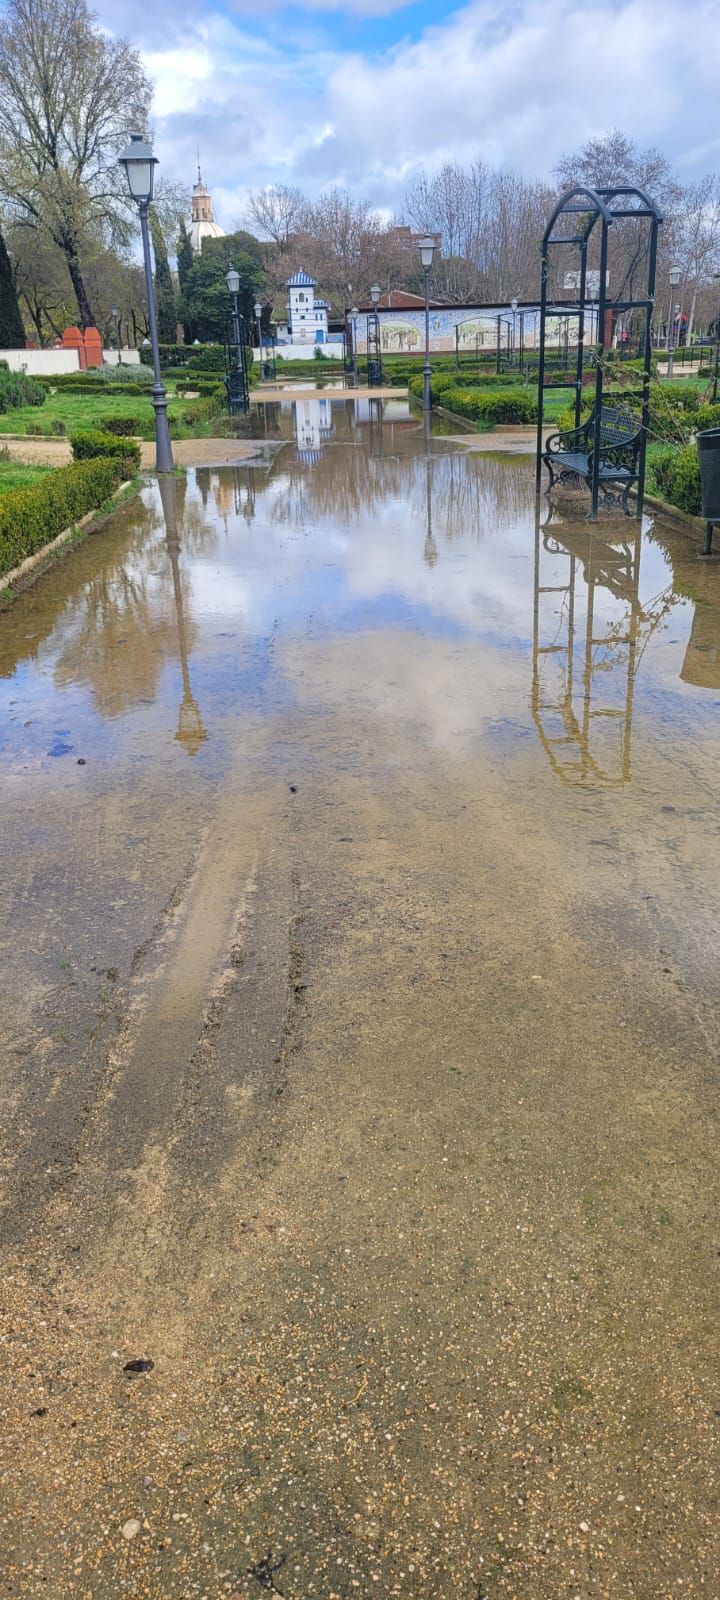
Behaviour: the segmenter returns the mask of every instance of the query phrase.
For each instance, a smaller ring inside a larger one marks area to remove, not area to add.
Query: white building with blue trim
[[[286,306],[286,320],[277,322],[277,344],[304,345],[326,344],[328,337],[328,322],[329,302],[316,296],[316,281],[304,271],[298,271],[287,280],[288,299]]]

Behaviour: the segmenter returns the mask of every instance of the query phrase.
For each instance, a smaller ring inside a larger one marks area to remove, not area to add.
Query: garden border
[[[30,586],[47,568],[55,564],[51,559],[64,546],[74,545],[79,542],[77,536],[81,533],[87,534],[99,527],[114,513],[121,498],[131,498],[127,491],[139,492],[141,479],[139,475],[121,483],[111,497],[109,510],[103,512],[99,507],[86,513],[80,520],[60,532],[52,541],[24,559],[19,565],[8,573],[0,575],[0,611],[7,608],[17,596]]]

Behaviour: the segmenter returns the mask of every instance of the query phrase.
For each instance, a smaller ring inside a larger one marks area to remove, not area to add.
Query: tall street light
[[[676,308],[674,304],[674,294],[671,293],[667,343],[668,355],[668,363],[667,376],[670,380],[673,375],[673,370],[675,343],[675,320]],[[681,267],[677,265],[671,265],[668,276],[672,291],[674,290],[680,281],[681,275]]]
[[[370,296],[373,307],[373,315],[366,317],[366,341],[367,345],[368,385],[380,386],[382,382],[382,364],[380,334],[380,326],[378,308],[381,295],[381,289],[377,283],[370,287]],[[371,362],[371,321],[372,319],[372,343],[373,349]]]
[[[262,328],[261,324],[262,312],[262,305],[258,300],[254,306],[254,312],[256,320],[259,352],[260,376],[263,377],[263,360],[262,337]]]
[[[518,305],[517,297],[513,297],[511,301],[512,323],[512,355],[514,364],[516,341],[516,320]]]
[[[154,377],[152,389],[152,401],[155,411],[156,469],[158,473],[171,472],[174,466],[167,412],[167,394],[161,378],[157,322],[148,221],[149,206],[153,198],[154,174],[157,159],[139,134],[132,134],[129,145],[119,159],[124,168],[131,197],[137,205],[140,217]]]
[[[243,320],[239,307],[240,273],[231,265],[226,275],[226,282],[231,301],[230,332],[226,350],[226,381],[230,411],[248,411],[249,399]],[[233,351],[235,363],[232,367]]]
[[[425,359],[423,369],[423,411],[427,413],[431,412],[431,382],[429,284],[435,248],[435,242],[432,237],[426,236],[420,240],[419,245],[420,254],[424,277],[425,329]]]
[[[714,366],[713,377],[712,400],[713,404],[717,403],[718,391],[718,369],[720,358],[720,305],[719,303],[716,314],[715,337]],[[713,277],[716,282],[720,281],[720,274],[714,274]]]
[[[352,377],[353,387],[358,387],[357,337],[357,320],[359,316],[359,307],[353,306],[350,313],[351,318],[352,338]]]
[[[120,312],[118,307],[114,306],[111,309],[111,316],[114,322],[116,339],[118,356],[118,365],[121,365],[121,339]]]

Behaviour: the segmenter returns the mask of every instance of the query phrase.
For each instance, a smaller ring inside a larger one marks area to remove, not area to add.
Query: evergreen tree
[[[185,223],[181,220],[177,249],[177,261],[180,295],[183,302],[187,283],[195,259],[191,241]],[[186,321],[183,323],[185,344],[191,344],[195,336],[192,322]]]
[[[26,336],[19,308],[10,261],[3,237],[0,232],[0,349],[9,349],[26,348]]]
[[[174,288],[165,243],[156,213],[151,208],[149,217],[155,263],[155,289],[158,324],[158,336],[161,344],[175,344],[177,336],[177,314]]]

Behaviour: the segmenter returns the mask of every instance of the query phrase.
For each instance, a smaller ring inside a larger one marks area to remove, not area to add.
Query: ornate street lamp
[[[429,284],[435,249],[435,242],[432,237],[426,236],[419,241],[420,258],[424,276],[425,330],[425,359],[423,369],[423,410],[429,414],[431,408],[431,377],[430,352]]]
[[[226,334],[226,385],[230,412],[247,411],[249,407],[249,397],[244,342],[243,318],[240,312],[238,298],[240,286],[240,274],[231,266],[226,275],[226,281],[231,303],[231,307]]]
[[[353,306],[350,311],[352,334],[352,383],[353,387],[357,387],[358,383],[357,341],[357,319],[359,315],[359,307]]]
[[[157,322],[148,221],[149,206],[153,198],[154,180],[154,169],[158,162],[152,151],[139,134],[132,134],[129,145],[119,159],[125,171],[129,192],[139,211],[142,239],[150,337],[152,351],[154,378],[152,389],[152,401],[155,411],[156,469],[158,473],[171,472],[174,466],[167,412],[167,394],[161,378]]]
[[[111,309],[111,317],[114,323],[118,357],[118,365],[121,365],[121,339],[120,312],[118,307],[114,306]]]
[[[680,308],[674,306],[674,294],[671,294],[667,344],[668,354],[668,365],[667,376],[670,380],[673,375],[673,370],[675,343],[675,316]],[[681,267],[677,265],[671,265],[668,275],[671,288],[673,291],[680,281],[682,273]]]
[[[256,321],[258,342],[260,369],[261,376],[264,376],[263,367],[262,327],[261,323],[262,313],[262,304],[256,300],[254,307],[254,312]]]
[[[374,310],[366,319],[366,338],[367,348],[368,382],[369,386],[380,386],[382,382],[382,362],[380,332],[380,321],[377,308],[381,297],[381,290],[379,285],[375,284],[370,288],[370,296]]]

